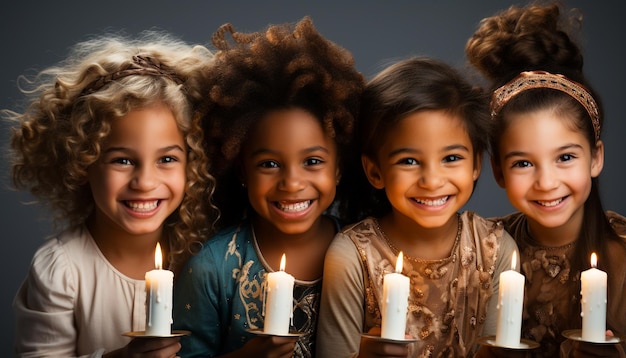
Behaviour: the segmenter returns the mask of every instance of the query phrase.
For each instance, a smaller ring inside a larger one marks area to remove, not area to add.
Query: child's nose
[[[444,184],[444,179],[438,167],[432,166],[424,166],[421,173],[418,183],[420,187],[428,189],[435,189],[439,187]]]
[[[298,191],[304,188],[305,184],[305,180],[303,178],[300,172],[295,168],[285,168],[281,179],[279,185],[279,189],[287,191]]]
[[[537,171],[535,183],[535,188],[541,190],[545,191],[555,189],[558,185],[558,178],[555,171],[551,168],[542,168]]]
[[[131,187],[135,190],[147,191],[152,189],[156,186],[158,182],[155,170],[150,166],[140,166],[135,169],[133,177],[131,181]]]

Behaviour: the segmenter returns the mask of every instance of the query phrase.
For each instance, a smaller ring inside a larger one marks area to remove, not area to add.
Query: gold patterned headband
[[[548,88],[558,90],[571,96],[584,106],[591,119],[594,131],[596,141],[600,140],[600,124],[598,107],[594,99],[586,88],[580,84],[571,80],[564,76],[559,74],[553,74],[543,71],[527,71],[521,73],[511,81],[494,91],[491,103],[491,113],[492,117],[496,116],[506,104],[511,99],[525,90],[537,88]]]
[[[163,76],[168,78],[178,84],[182,84],[183,80],[170,68],[154,58],[146,56],[134,55],[131,62],[123,69],[104,76],[100,77],[89,85],[82,91],[81,96],[91,94],[99,90],[108,84],[121,78],[133,75],[144,75]]]

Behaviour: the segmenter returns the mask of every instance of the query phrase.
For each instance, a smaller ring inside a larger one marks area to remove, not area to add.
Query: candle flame
[[[595,252],[591,254],[591,266],[592,268],[596,268],[597,266],[597,256]]]
[[[403,253],[404,252],[400,251],[396,262],[396,273],[400,273],[402,272],[403,264]]]
[[[517,251],[514,251],[512,256],[511,267],[512,270],[515,270],[517,262]]]
[[[284,271],[285,270],[286,262],[286,257],[284,253],[283,254],[281,258],[280,265],[280,271]]]
[[[155,265],[156,269],[162,269],[162,253],[161,248],[159,243],[157,243],[155,253]]]

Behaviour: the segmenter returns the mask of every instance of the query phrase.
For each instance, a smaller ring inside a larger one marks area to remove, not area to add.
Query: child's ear
[[[505,185],[501,166],[500,165],[498,160],[493,157],[491,157],[491,165],[494,178],[496,182],[501,188],[505,188]]]
[[[482,155],[477,155],[474,162],[473,177],[473,181],[476,182],[480,175],[482,167],[482,163],[483,157]]]
[[[594,178],[600,175],[603,168],[604,158],[604,147],[603,143],[600,139],[596,144],[595,152],[591,159],[591,177]]]
[[[384,189],[384,182],[380,170],[378,166],[372,159],[365,155],[362,155],[361,158],[363,168],[366,175],[371,185],[377,189]]]
[[[341,180],[342,174],[341,176],[341,171],[338,166],[336,169],[336,185],[340,185],[339,184]]]

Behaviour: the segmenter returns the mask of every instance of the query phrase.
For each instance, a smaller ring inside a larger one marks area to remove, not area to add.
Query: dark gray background
[[[156,28],[172,32],[188,42],[207,44],[213,31],[222,23],[231,22],[240,31],[260,30],[271,23],[294,22],[310,14],[319,32],[353,52],[357,67],[369,78],[392,60],[414,55],[425,55],[440,58],[456,66],[465,67],[464,44],[481,19],[518,2],[489,0],[473,1],[408,1],[285,1],[164,1],[44,1],[4,1],[0,7],[0,43],[2,47],[0,78],[0,108],[15,108],[22,98],[16,87],[16,77],[51,65],[63,58],[72,44],[104,31],[123,31],[132,35],[146,29]],[[626,145],[620,138],[626,131],[622,116],[626,78],[624,47],[626,35],[625,15],[626,1],[596,1],[564,1],[570,7],[579,7],[585,16],[582,30],[587,74],[605,103],[606,121],[603,138],[606,144],[605,168],[601,176],[602,193],[605,207],[626,214],[623,161]],[[13,326],[12,299],[27,271],[33,253],[47,235],[53,232],[44,212],[36,206],[22,204],[33,199],[25,193],[13,192],[9,188],[7,160],[3,160],[0,169],[0,217],[2,245],[0,263],[0,356],[12,355]],[[489,166],[485,165],[476,192],[467,207],[485,216],[501,215],[512,211],[504,192],[494,183]],[[0,126],[0,144],[3,150],[7,147],[8,129],[3,122]]]

